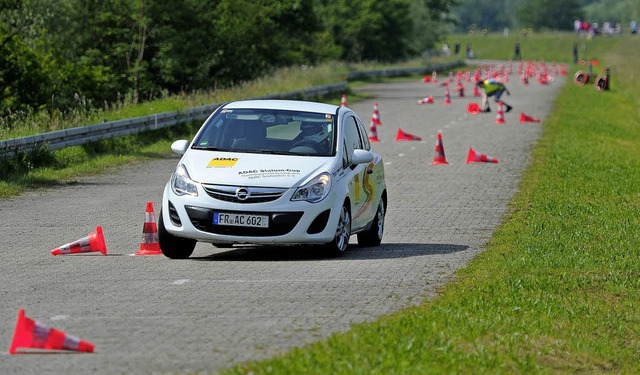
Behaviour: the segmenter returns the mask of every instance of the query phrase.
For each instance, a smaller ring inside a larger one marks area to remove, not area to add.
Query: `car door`
[[[344,127],[344,155],[343,166],[347,174],[348,185],[351,202],[352,230],[357,230],[367,224],[366,213],[363,209],[368,197],[364,189],[365,174],[367,170],[367,164],[351,165],[351,157],[354,149],[363,149],[363,144],[361,130],[355,117],[353,114],[346,114],[343,121]]]

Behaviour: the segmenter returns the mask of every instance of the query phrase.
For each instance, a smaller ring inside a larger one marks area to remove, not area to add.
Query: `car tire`
[[[325,245],[325,248],[330,255],[335,256],[341,256],[346,250],[348,246],[349,240],[351,233],[351,218],[350,213],[348,208],[345,204],[341,210],[339,219],[338,221],[334,238],[331,242]]]
[[[382,240],[384,232],[384,220],[386,212],[385,204],[383,200],[381,200],[375,215],[372,221],[369,229],[363,232],[357,234],[357,238],[359,246],[364,247],[368,247],[379,246]]]
[[[161,250],[166,257],[173,259],[186,259],[190,257],[194,250],[197,241],[196,240],[181,238],[173,235],[166,231],[163,220],[162,210],[161,212],[160,210],[158,224],[158,237]]]

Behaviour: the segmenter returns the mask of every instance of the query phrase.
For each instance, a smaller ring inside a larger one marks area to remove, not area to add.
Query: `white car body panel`
[[[161,213],[164,229],[173,236],[205,242],[230,244],[237,243],[260,244],[325,244],[334,240],[341,209],[346,202],[350,202],[349,209],[352,217],[351,228],[352,235],[371,226],[381,200],[386,191],[383,162],[381,156],[371,151],[374,160],[368,163],[343,166],[343,136],[341,127],[343,118],[356,117],[360,133],[364,127],[355,113],[344,107],[319,103],[273,100],[258,100],[231,103],[224,106],[223,110],[229,113],[242,108],[258,108],[303,111],[329,115],[337,119],[337,154],[330,156],[287,155],[198,149],[194,148],[195,141],[203,130],[209,119],[186,149],[178,165],[183,165],[197,188],[197,196],[177,195],[172,186],[173,178],[165,186]],[[236,188],[240,187],[249,190],[279,188],[285,192],[279,198],[269,202],[247,203],[217,199],[209,195],[205,189],[211,185]],[[223,228],[210,222],[212,215],[219,212],[270,215],[270,228],[259,235],[255,234],[263,229]],[[331,174],[331,188],[327,196],[319,202],[295,201],[290,200],[296,190],[324,172]],[[290,213],[300,216],[293,227],[284,233],[270,234],[275,228],[276,221]],[[328,218],[320,230],[309,232],[312,224],[321,214],[329,212]],[[181,153],[184,142],[179,141],[173,151]],[[214,118],[218,109],[210,118]]]

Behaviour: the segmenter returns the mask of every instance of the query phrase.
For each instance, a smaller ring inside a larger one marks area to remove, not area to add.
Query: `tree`
[[[513,21],[509,15],[514,13],[515,10],[511,0],[461,0],[459,5],[453,9],[455,16],[458,21],[458,25],[457,30],[461,32],[466,32],[474,29],[478,31],[485,29],[492,31],[502,30],[503,28],[513,26]]]
[[[49,92],[50,82],[46,72],[46,66],[49,56],[36,50],[37,42],[36,36],[40,33],[40,21],[21,0],[4,0],[0,4],[0,112],[17,111],[33,107],[39,107],[49,99],[50,91]]]
[[[521,7],[518,13],[521,23],[526,26],[532,27],[536,29],[569,30],[573,30],[573,24],[575,19],[583,19],[583,14],[580,5],[580,0],[530,0]]]
[[[446,32],[447,25],[455,23],[454,19],[450,17],[450,11],[453,6],[457,5],[457,1],[435,0],[412,0],[410,6],[410,13],[413,25],[413,30],[411,36],[411,47],[412,53],[417,54],[434,48],[437,42],[443,39]]]
[[[409,14],[409,0],[341,0],[335,1],[325,0],[320,3],[319,12],[324,15],[323,19],[324,25],[337,45],[341,48],[341,58],[350,61],[364,61],[369,60],[392,61],[401,60],[411,54],[410,39],[413,28],[413,24]]]

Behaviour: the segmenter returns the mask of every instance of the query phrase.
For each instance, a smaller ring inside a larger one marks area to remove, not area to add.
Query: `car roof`
[[[339,106],[324,103],[304,101],[288,100],[244,100],[240,101],[236,101],[228,103],[223,108],[234,109],[239,109],[243,108],[252,109],[266,109],[291,110],[307,112],[335,114],[339,108]]]

